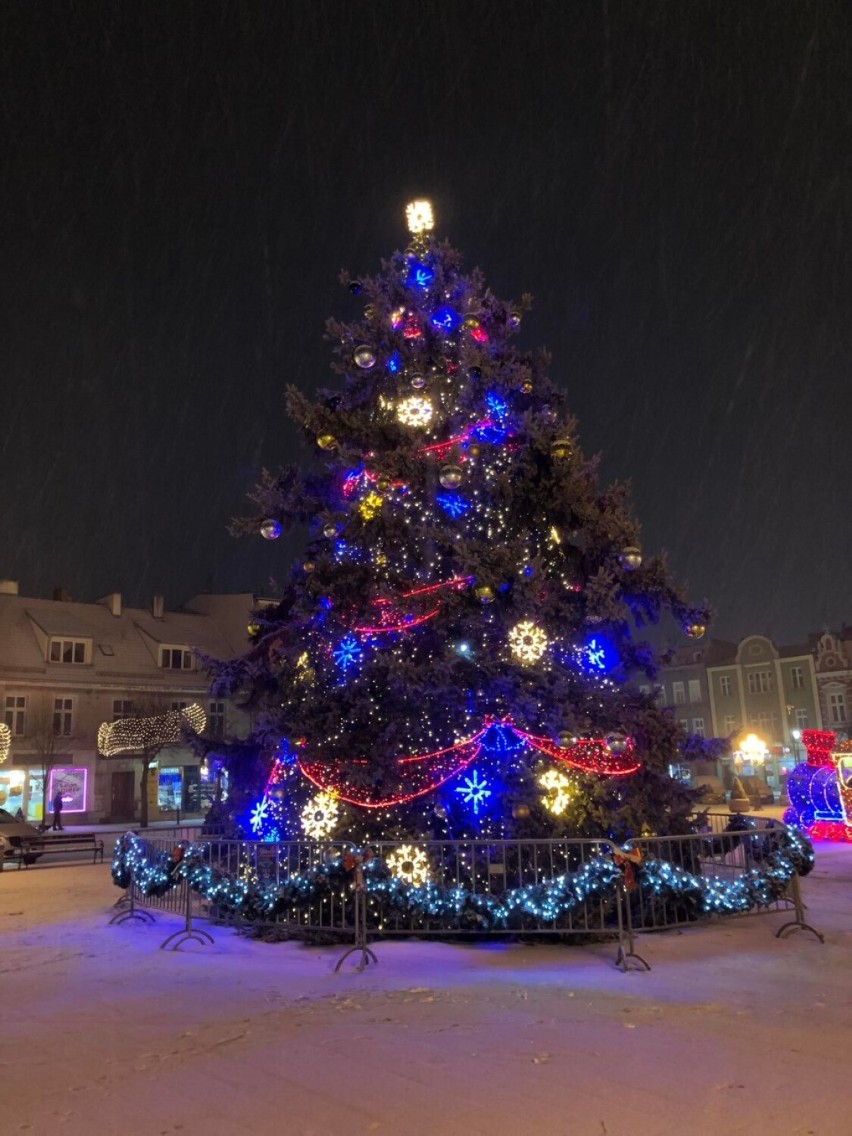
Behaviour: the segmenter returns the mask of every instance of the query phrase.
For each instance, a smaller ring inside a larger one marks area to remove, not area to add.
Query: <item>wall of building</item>
[[[189,704],[200,704],[208,718],[208,737],[246,733],[249,724],[243,713],[224,699],[210,699],[206,676],[194,658],[196,649],[217,658],[231,658],[244,648],[245,628],[254,596],[198,596],[198,605],[168,613],[156,596],[149,609],[125,609],[117,593],[95,603],[74,603],[59,591],[53,601],[20,595],[15,584],[0,583],[0,707],[12,734],[10,754],[0,768],[0,807],[38,821],[56,790],[62,792],[66,824],[138,817],[141,761],[129,753],[107,758],[98,753],[98,730],[103,723],[137,715],[154,716]],[[202,769],[198,756],[177,744],[161,750],[149,778],[149,819],[203,814],[217,788],[214,769]],[[43,786],[44,764],[52,764],[51,784]]]

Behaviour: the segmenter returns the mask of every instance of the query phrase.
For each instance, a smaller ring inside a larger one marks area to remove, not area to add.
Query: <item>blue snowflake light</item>
[[[253,833],[259,834],[262,830],[268,818],[270,801],[265,795],[260,801],[256,803],[250,814],[250,826]]]
[[[502,417],[508,413],[508,405],[500,396],[493,392],[487,392],[485,398],[486,405],[491,414],[498,418]]]
[[[471,507],[471,502],[457,493],[442,493],[436,495],[436,502],[451,518],[456,519],[464,515]]]
[[[491,791],[488,787],[489,783],[487,779],[481,778],[478,770],[474,770],[472,774],[464,780],[464,784],[456,788],[455,792],[461,795],[464,803],[472,807],[474,814],[478,816],[480,807],[491,795]]]
[[[389,374],[397,374],[401,367],[401,358],[398,351],[393,351],[387,360],[386,366]]]
[[[421,288],[426,288],[430,284],[434,277],[434,271],[428,266],[418,261],[413,261],[410,265],[407,279],[409,284]]]
[[[431,317],[431,323],[436,328],[447,332],[451,332],[459,325],[459,315],[449,307],[443,307],[435,311]]]
[[[363,650],[357,640],[351,635],[347,635],[332,651],[332,656],[336,664],[341,670],[346,671],[355,666],[359,663],[363,654]]]
[[[609,642],[601,636],[597,635],[589,637],[579,650],[579,662],[581,667],[586,673],[594,675],[604,675],[613,669],[618,660],[615,650]]]

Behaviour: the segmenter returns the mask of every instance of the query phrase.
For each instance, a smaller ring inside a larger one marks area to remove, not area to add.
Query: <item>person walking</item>
[[[61,791],[57,791],[52,801],[53,809],[53,821],[52,830],[64,831],[61,823],[61,819],[63,806],[63,800]]]

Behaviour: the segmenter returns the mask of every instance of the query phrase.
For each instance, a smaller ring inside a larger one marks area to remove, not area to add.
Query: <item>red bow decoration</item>
[[[636,887],[636,875],[634,865],[637,866],[642,863],[642,853],[638,848],[629,850],[613,853],[614,864],[622,870],[625,890],[630,891]]]

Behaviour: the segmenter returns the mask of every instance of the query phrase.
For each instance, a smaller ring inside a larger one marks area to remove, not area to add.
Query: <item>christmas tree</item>
[[[692,805],[687,792],[667,775],[679,744],[678,726],[653,703],[655,659],[641,629],[669,611],[689,637],[702,636],[708,612],[688,605],[659,558],[643,558],[625,484],[599,488],[596,461],[584,458],[561,392],[547,376],[549,357],[517,347],[519,327],[530,300],[507,304],[490,293],[479,270],[463,274],[459,252],[433,236],[429,202],[415,202],[407,209],[411,244],[388,260],[377,277],[343,278],[360,312],[351,322],[328,321],[339,385],[311,401],[292,388],[287,409],[315,450],[311,468],[266,473],[252,496],[257,512],[238,526],[273,541],[285,531],[307,528],[307,550],[277,594],[253,613],[247,654],[213,666],[215,693],[243,696],[255,726],[227,758],[244,834],[265,839],[346,839],[607,835],[619,840],[642,831],[678,831]]]

